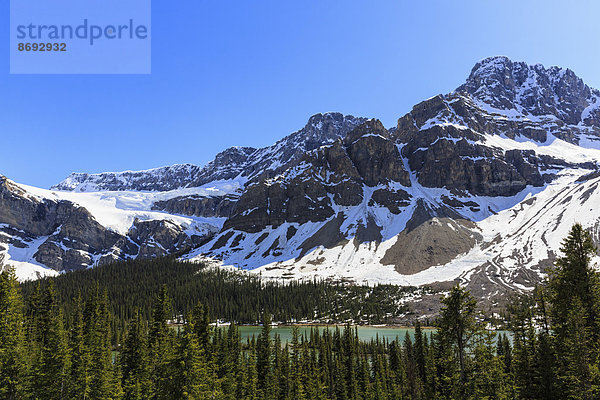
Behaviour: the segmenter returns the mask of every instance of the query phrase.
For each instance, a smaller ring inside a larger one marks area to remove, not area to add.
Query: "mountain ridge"
[[[128,190],[140,190],[163,191],[202,186],[210,181],[240,178],[249,179],[262,171],[277,171],[283,166],[292,161],[298,156],[295,151],[301,152],[313,149],[343,135],[366,119],[334,112],[312,115],[303,128],[283,138],[270,146],[260,148],[233,146],[217,154],[214,159],[203,167],[192,164],[179,164],[138,171],[107,172],[98,174],[74,173],[61,182],[52,186],[51,190],[73,191]],[[283,149],[284,153],[276,154]],[[265,160],[271,163],[267,166]],[[148,174],[152,179],[148,181]]]

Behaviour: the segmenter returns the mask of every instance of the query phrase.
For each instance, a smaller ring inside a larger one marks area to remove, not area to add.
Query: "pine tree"
[[[477,341],[474,351],[471,398],[476,399],[507,399],[510,393],[509,386],[501,359],[495,356],[496,345],[494,343],[494,338],[495,334],[491,332],[485,332],[480,335]]]
[[[151,369],[150,373],[151,385],[151,391],[153,398],[160,400],[165,399],[169,399],[173,390],[171,376],[174,353],[174,332],[168,327],[168,322],[173,316],[172,305],[165,286],[163,286],[160,291],[157,297],[153,308],[149,336],[149,343],[150,363]]]
[[[591,258],[596,252],[591,236],[580,224],[575,224],[562,244],[561,251],[563,255],[557,259],[554,270],[550,272],[549,291],[552,307],[552,330],[556,337],[556,354],[558,362],[558,373],[561,383],[562,396],[575,398],[590,399],[600,396],[597,369],[595,365],[599,357],[600,327],[600,274],[591,267]]]
[[[253,341],[249,343],[248,355],[246,361],[246,368],[245,375],[243,383],[244,387],[244,399],[254,400],[255,399],[259,399],[258,378],[257,379],[256,361],[257,359],[255,342]]]
[[[52,282],[49,282],[44,289],[40,300],[38,316],[35,320],[35,325],[34,329],[36,342],[33,348],[35,352],[32,359],[30,382],[30,393],[34,398],[45,399],[51,399],[62,398],[66,396],[68,384],[69,358],[63,314],[59,307],[56,290]]]
[[[257,341],[257,365],[258,387],[265,398],[269,398],[274,390],[273,385],[272,356],[272,345],[270,336],[271,332],[271,322],[272,322],[270,314],[264,312],[262,320],[262,330]]]
[[[556,370],[556,363],[555,352],[551,342],[552,340],[548,333],[542,331],[539,335],[534,361],[534,375],[535,389],[534,387],[535,398],[541,400],[549,400],[556,399],[558,396],[556,385],[557,378],[555,368]]]
[[[96,285],[90,294],[88,294],[84,315],[85,330],[84,332],[85,342],[84,346],[89,353],[90,360],[89,371],[90,399],[111,399],[113,391],[113,372],[111,339],[110,318],[110,314],[108,310],[108,303],[107,294]]]
[[[415,339],[414,348],[415,362],[419,378],[423,384],[427,381],[425,361],[425,351],[423,343],[423,335],[420,322],[417,318],[415,325]]]
[[[222,394],[219,387],[215,374],[207,360],[205,350],[201,347],[196,328],[196,321],[192,313],[188,318],[183,333],[177,342],[177,347],[174,362],[174,381],[171,396],[179,399],[190,400],[213,399],[222,398]]]
[[[344,328],[342,339],[343,348],[342,346],[343,365],[345,376],[346,388],[347,399],[356,399],[358,389],[356,375],[357,371],[356,356],[355,335],[353,334],[351,326],[348,323]]]
[[[0,398],[12,400],[18,398],[22,395],[24,375],[26,366],[24,360],[25,350],[24,346],[23,315],[23,306],[21,297],[18,288],[18,284],[13,268],[0,271]]]
[[[120,400],[124,399],[125,394],[123,389],[122,382],[122,376],[121,365],[119,361],[119,356],[116,354],[111,375],[112,376],[111,387],[111,391],[110,400]]]
[[[208,307],[205,307],[202,303],[198,302],[193,309],[191,314],[195,322],[194,325],[194,332],[198,339],[199,346],[208,353],[210,349],[208,348],[209,344],[210,333],[210,313]]]
[[[292,336],[290,362],[291,360],[290,373],[290,397],[294,399],[304,399],[304,389],[301,377],[301,346],[299,340],[299,334],[298,327],[294,326],[292,330]]]
[[[424,382],[425,390],[425,398],[430,399],[435,397],[437,392],[438,382],[438,378],[436,372],[435,347],[435,335],[430,335],[429,343],[426,347],[426,358],[425,362],[426,368],[426,376],[427,380]],[[424,339],[428,339],[426,335]]]
[[[122,379],[122,384],[125,400],[136,400],[149,398],[151,394],[150,389],[151,387],[149,358],[145,324],[143,323],[139,311],[137,311],[130,325],[120,356],[120,360]]]
[[[468,388],[467,352],[471,345],[474,338],[479,331],[479,325],[476,320],[476,301],[470,293],[458,285],[453,287],[448,295],[442,299],[443,307],[441,311],[440,324],[440,337],[443,341],[443,345],[453,349],[458,366],[459,379],[456,387],[457,391],[456,395],[458,399],[463,399],[468,397],[467,386]]]
[[[239,378],[240,373],[239,366],[239,360],[241,357],[240,338],[239,331],[234,324],[230,324],[225,335],[223,335],[223,344],[220,349],[223,353],[221,357],[222,361],[218,365],[219,372],[218,377],[221,383],[221,388],[225,399],[236,399],[236,383]]]
[[[85,344],[84,331],[85,329],[83,311],[84,307],[80,291],[75,301],[75,309],[71,326],[69,341],[69,346],[71,353],[71,364],[69,376],[68,397],[72,399],[85,399],[89,398],[90,392],[90,383],[89,370],[91,361],[89,352]]]

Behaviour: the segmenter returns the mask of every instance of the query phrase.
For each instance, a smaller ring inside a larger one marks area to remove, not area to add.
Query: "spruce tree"
[[[195,325],[197,322],[192,313],[188,318],[182,335],[178,338],[173,370],[174,378],[172,384],[172,389],[171,396],[175,398],[186,400],[217,399],[222,397],[216,376],[209,363],[207,363],[207,357],[204,350],[200,344]]]
[[[32,397],[42,399],[54,399],[66,397],[68,386],[69,355],[62,311],[59,307],[56,290],[52,282],[49,282],[43,290],[40,300],[38,316],[35,320],[35,343],[32,347],[34,351],[30,372],[29,390]]]
[[[417,318],[415,325],[415,339],[414,348],[415,362],[419,378],[423,384],[427,381],[425,361],[425,350],[423,342],[423,335],[420,322]]]
[[[148,350],[146,328],[139,312],[137,310],[131,323],[119,358],[121,368],[122,384],[125,400],[134,400],[149,398],[151,394],[150,390],[151,386],[150,373],[150,362]]]
[[[600,328],[600,274],[591,266],[591,259],[596,252],[591,236],[580,224],[575,224],[563,241],[561,249],[563,255],[557,259],[554,269],[550,272],[549,285],[549,295],[552,305],[552,331],[556,337],[555,344],[558,363],[558,375],[560,379],[562,395],[566,397],[589,399],[600,397],[600,380],[596,364],[599,358]]]
[[[511,319],[511,328],[513,335],[512,365],[514,376],[513,384],[516,392],[520,398],[529,399],[536,398],[536,389],[535,356],[538,343],[534,318],[535,308],[535,302],[532,296],[527,295],[523,295],[518,298],[510,305]]]
[[[257,373],[256,366],[256,362],[257,358],[255,340],[249,343],[248,355],[246,361],[246,366],[244,379],[243,383],[244,389],[244,399],[248,399],[251,400],[256,399],[260,399],[259,393]]]
[[[173,330],[168,325],[168,321],[173,318],[173,314],[171,300],[168,296],[166,286],[163,286],[155,300],[152,312],[152,317],[149,335],[149,345],[150,363],[151,369],[150,373],[151,385],[151,391],[153,398],[160,400],[165,399],[169,399],[173,390],[171,377],[174,353],[174,343],[175,339]]]
[[[468,362],[467,355],[469,348],[473,345],[473,340],[480,329],[476,319],[476,301],[469,292],[457,284],[453,287],[448,295],[442,299],[443,306],[441,312],[439,333],[444,345],[452,349],[457,363],[459,377],[456,388],[456,395],[458,399],[463,399],[468,397],[467,386],[468,388]]]
[[[494,343],[494,338],[495,334],[491,332],[484,332],[478,338],[474,350],[472,380],[470,395],[472,399],[507,399],[510,392],[509,388],[510,384],[507,380],[504,370],[504,366],[500,358],[496,357],[495,351],[497,347]]]
[[[557,381],[555,351],[552,345],[552,339],[547,332],[540,332],[534,360],[534,379],[535,385],[534,389],[535,397],[540,400],[549,400],[556,399],[558,396],[556,381]]]
[[[25,354],[24,342],[23,319],[23,306],[18,287],[18,283],[13,269],[9,268],[0,272],[0,398],[12,400],[21,397],[23,388],[23,382],[26,366],[24,358]]]
[[[292,336],[290,360],[291,361],[290,372],[290,394],[291,398],[300,399],[304,399],[304,389],[301,374],[301,345],[299,341],[299,334],[298,327],[294,326],[292,329]]]
[[[271,315],[265,312],[262,318],[262,329],[257,341],[257,366],[258,386],[264,397],[269,399],[274,390],[274,387],[272,365],[272,356],[273,348],[270,336],[271,332]]]
[[[90,399],[108,399],[112,397],[114,380],[113,379],[110,315],[108,308],[108,301],[106,291],[102,291],[97,284],[88,295],[84,314],[85,330],[85,347],[89,354],[90,360],[89,371]]]
[[[84,309],[81,293],[79,292],[75,300],[75,309],[71,326],[69,338],[69,346],[71,353],[71,363],[69,377],[68,397],[72,399],[85,399],[89,398],[90,392],[90,379],[89,372],[91,360],[89,352],[85,342]]]

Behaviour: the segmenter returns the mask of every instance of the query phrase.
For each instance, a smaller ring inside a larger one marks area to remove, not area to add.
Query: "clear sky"
[[[152,75],[9,75],[9,29],[0,29],[0,173],[18,182],[47,188],[73,171],[94,172],[144,169],[177,163],[205,164],[218,152],[232,145],[263,147],[304,126],[310,115],[320,112],[337,111],[353,115],[379,118],[389,128],[418,101],[453,90],[465,80],[475,62],[491,55],[505,55],[514,60],[569,67],[593,87],[600,88],[600,1],[335,1],[327,0],[285,1],[253,1],[152,0]],[[7,0],[0,8],[2,20],[8,27],[9,9]]]

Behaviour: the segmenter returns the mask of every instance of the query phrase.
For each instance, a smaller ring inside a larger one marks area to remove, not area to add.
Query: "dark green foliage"
[[[177,341],[172,374],[174,380],[170,383],[171,391],[166,398],[187,399],[210,399],[223,397],[220,389],[213,366],[208,361],[208,349],[200,344],[200,336],[195,324],[202,323],[203,314],[191,313],[188,317],[182,335]]]
[[[136,312],[133,320],[129,327],[122,349],[119,359],[121,370],[122,387],[124,391],[124,398],[128,400],[136,400],[149,398],[151,393],[150,368],[150,358],[147,340],[146,326],[142,320],[139,312]]]
[[[423,289],[407,288],[391,285],[379,285],[374,287],[328,283],[320,281],[278,283],[263,281],[256,275],[209,268],[197,263],[180,262],[173,258],[168,257],[154,260],[134,260],[61,275],[57,277],[42,279],[42,284],[52,280],[58,290],[66,312],[71,315],[75,307],[74,300],[79,292],[85,295],[94,290],[95,283],[107,291],[109,306],[115,319],[113,329],[125,331],[127,322],[131,320],[138,309],[143,319],[150,320],[154,296],[165,286],[172,299],[172,306],[178,316],[188,315],[199,302],[210,309],[210,317],[242,324],[255,324],[260,322],[263,312],[268,310],[274,321],[286,322],[305,320],[316,320],[327,323],[350,320],[370,324],[383,323],[406,310],[404,306],[399,306],[397,301],[409,292]],[[39,282],[24,282],[22,289],[25,300],[34,295]]]
[[[168,399],[175,388],[171,385],[175,382],[171,379],[172,365],[174,361],[175,331],[168,326],[168,321],[173,318],[173,314],[171,300],[168,296],[166,286],[163,286],[155,300],[152,312],[152,318],[150,322],[149,337],[150,370],[151,390],[152,396],[157,399]]]
[[[442,299],[443,307],[441,312],[440,325],[440,339],[445,347],[452,349],[456,363],[454,367],[458,372],[458,376],[451,391],[459,399],[468,398],[467,393],[469,376],[467,352],[472,349],[473,342],[480,330],[476,320],[476,301],[470,293],[458,285],[456,285],[451,290],[448,296]]]
[[[265,313],[262,319],[262,323],[263,327],[260,335],[257,341],[257,363],[258,389],[264,399],[274,392],[274,386],[272,364],[272,356],[271,327],[271,318],[269,314]]]
[[[36,311],[32,327],[33,337],[29,384],[29,391],[36,394],[40,399],[52,399],[65,397],[67,390],[67,379],[69,367],[69,357],[62,310],[59,306],[55,289],[53,285],[49,284],[44,289],[41,295],[40,302]]]
[[[7,399],[14,399],[18,398],[18,393],[22,391],[25,371],[25,364],[23,358],[25,356],[23,323],[23,306],[17,281],[13,270],[10,269],[5,271],[0,271],[0,398]]]
[[[598,369],[600,330],[600,275],[591,265],[590,260],[596,252],[591,236],[581,225],[575,224],[560,248],[564,255],[557,259],[555,269],[551,272],[549,282],[549,292],[551,304],[552,330],[555,337],[556,363],[561,393],[569,398],[586,399],[598,398],[600,394],[600,375]]]
[[[416,321],[415,336],[389,341],[376,338],[368,342],[360,341],[357,330],[348,325],[300,335],[296,325],[290,343],[281,343],[280,337],[271,335],[272,315],[294,318],[316,312],[327,316],[364,311],[371,306],[353,304],[373,295],[381,301],[382,288],[372,289],[315,282],[288,286],[264,284],[244,275],[205,270],[188,276],[185,282],[163,276],[156,267],[191,268],[191,264],[160,260],[147,263],[153,282],[142,280],[125,296],[125,285],[101,273],[88,272],[24,285],[25,303],[11,270],[0,272],[0,397],[8,399],[293,399],[416,399],[549,399],[596,399],[600,388],[598,311],[600,279],[589,263],[594,250],[588,234],[576,225],[563,246],[564,257],[559,258],[548,285],[518,298],[509,309],[512,338],[483,330],[474,298],[458,285],[445,297],[437,332],[426,331]],[[211,322],[217,317],[250,315],[254,318],[262,311],[262,333],[242,343],[237,327],[214,329]],[[321,299],[304,299],[300,296],[323,296],[330,300],[344,289],[345,293],[339,303],[326,306]],[[143,264],[125,264],[129,280]],[[285,299],[302,303],[298,306],[278,304]],[[198,298],[209,299],[209,304],[197,302]],[[251,305],[242,306],[244,295]],[[139,288],[146,282],[152,290]]]

